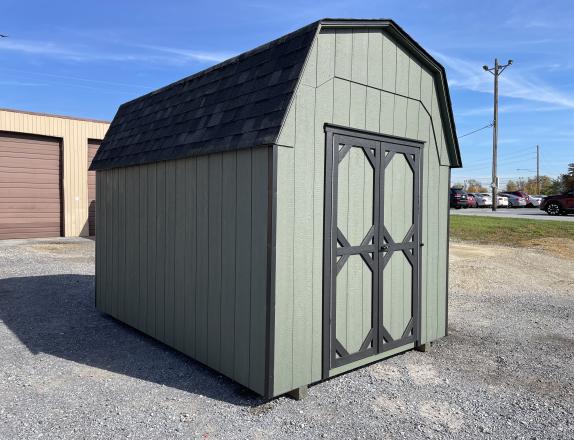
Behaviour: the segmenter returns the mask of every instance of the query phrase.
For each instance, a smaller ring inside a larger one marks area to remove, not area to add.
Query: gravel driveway
[[[450,335],[434,345],[430,353],[409,352],[311,387],[308,398],[298,402],[284,397],[266,402],[227,379],[122,324],[94,310],[93,241],[81,239],[0,242],[0,439],[163,438],[234,439],[475,438],[574,438],[574,261],[521,249],[454,244],[451,248]]]

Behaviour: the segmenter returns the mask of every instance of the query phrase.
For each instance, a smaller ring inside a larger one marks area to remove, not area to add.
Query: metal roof
[[[92,170],[115,168],[273,144],[276,140],[311,46],[319,27],[384,27],[418,59],[434,72],[441,110],[447,114],[445,132],[453,166],[460,166],[460,156],[444,68],[391,20],[323,19],[273,41],[155,91],[121,105],[91,165]]]

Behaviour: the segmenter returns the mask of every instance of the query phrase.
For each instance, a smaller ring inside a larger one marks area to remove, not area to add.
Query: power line
[[[499,163],[511,163],[531,160],[536,158],[536,156],[531,154],[527,156],[520,154],[522,155],[510,156],[505,156],[503,160],[499,160]],[[484,166],[489,164],[490,160],[481,159],[483,160],[469,161],[471,166],[467,167],[465,165],[464,169]]]
[[[472,131],[460,136],[458,136],[458,139],[460,139],[475,133],[479,131],[483,130],[487,128],[493,127],[494,124],[492,122],[485,126]]]
[[[499,165],[504,168],[510,167],[516,164],[523,164],[535,159],[535,157],[530,158],[518,159],[513,160],[509,160],[499,161]],[[488,163],[483,163],[481,164],[473,164],[467,167],[465,166],[463,169],[470,172],[487,169]]]

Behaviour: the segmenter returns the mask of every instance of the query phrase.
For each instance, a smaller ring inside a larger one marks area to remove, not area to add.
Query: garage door
[[[89,225],[89,236],[95,236],[95,228],[96,192],[96,171],[88,171],[88,197],[89,217],[88,221]],[[88,140],[88,169],[100,145],[101,141],[97,140]]]
[[[60,143],[58,139],[39,137],[9,133],[0,133],[0,239],[44,237],[56,237],[61,235]]]

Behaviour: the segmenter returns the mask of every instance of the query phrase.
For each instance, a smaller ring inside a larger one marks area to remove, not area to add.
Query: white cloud
[[[57,44],[44,42],[20,40],[11,40],[7,39],[2,41],[0,48],[1,51],[11,51],[29,54],[33,54],[72,59],[85,57],[85,55],[70,50],[59,46]]]
[[[178,48],[169,47],[152,45],[139,45],[133,46],[159,52],[177,55],[183,58],[196,61],[215,62],[220,62],[225,60],[233,56],[227,53],[219,52],[206,52],[189,50]]]
[[[42,86],[45,85],[41,83],[31,82],[12,80],[0,80],[0,86],[12,86],[31,87],[35,87]]]
[[[536,113],[543,112],[562,111],[566,109],[562,106],[556,105],[541,106],[537,103],[523,103],[519,104],[499,105],[499,112],[504,114],[517,113],[529,113],[531,112]],[[488,116],[492,116],[493,112],[492,106],[486,106],[482,107],[476,107],[457,111],[457,116],[480,116],[484,115]]]
[[[111,49],[105,50],[95,50],[91,47],[66,46],[52,42],[45,42],[29,40],[10,40],[4,39],[0,45],[0,51],[8,51],[37,56],[47,57],[79,62],[97,62],[101,61],[157,63],[176,64],[185,64],[191,62],[210,63],[223,61],[230,55],[220,52],[200,51],[149,45],[133,45],[129,47],[140,49],[139,51],[132,51],[127,53],[115,52]]]
[[[574,109],[574,97],[555,88],[535,78],[530,78],[518,73],[509,71],[500,76],[500,95],[515,98],[544,103],[563,108]],[[440,53],[434,52],[437,58],[446,66],[449,79],[449,85],[454,88],[460,88],[485,93],[492,93],[492,76],[482,70],[481,63],[450,56]]]

